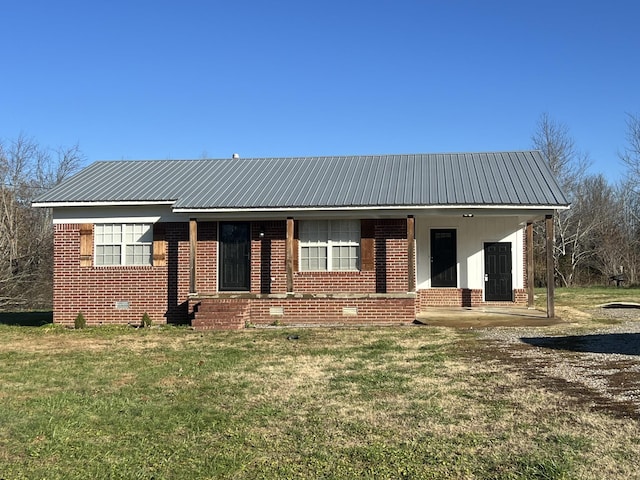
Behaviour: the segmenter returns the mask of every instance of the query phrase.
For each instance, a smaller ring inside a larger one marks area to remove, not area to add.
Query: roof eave
[[[163,205],[173,205],[176,200],[152,200],[148,201],[78,201],[56,202],[33,202],[31,207],[40,208],[50,208],[73,207],[100,207],[123,206],[140,206]]]
[[[390,206],[371,205],[369,206],[322,206],[306,207],[302,206],[294,207],[240,207],[224,208],[178,207],[172,209],[174,213],[196,214],[201,213],[214,214],[245,213],[249,212],[264,213],[299,212],[342,211],[370,211],[374,210],[397,211],[405,211],[409,210],[416,211],[443,210],[488,210],[492,211],[503,210],[534,210],[538,211],[559,210],[565,210],[571,207],[568,205],[394,205]]]

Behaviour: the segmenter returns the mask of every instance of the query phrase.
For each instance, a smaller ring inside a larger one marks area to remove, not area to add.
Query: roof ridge
[[[269,157],[261,156],[254,157],[222,158],[204,158],[152,159],[107,159],[97,160],[92,163],[103,163],[107,162],[111,163],[146,162],[160,163],[165,162],[198,162],[221,161],[245,161],[268,160],[325,160],[329,159],[338,160],[343,160],[361,158],[411,157],[424,156],[449,155],[477,155],[484,154],[489,155],[512,154],[538,152],[541,150],[533,149],[520,149],[522,150],[468,151],[425,152],[411,153],[394,153],[372,154],[332,155],[294,156],[273,156]]]

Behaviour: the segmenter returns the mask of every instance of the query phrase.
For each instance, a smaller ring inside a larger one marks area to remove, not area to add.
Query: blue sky
[[[240,1],[2,0],[0,100],[0,138],[13,139],[22,131],[47,147],[78,144],[90,162],[103,159],[226,158],[236,151],[243,157],[300,156],[529,149],[536,124],[543,111],[569,127],[579,149],[591,155],[593,173],[604,173],[614,181],[624,174],[616,153],[625,147],[626,113],[640,114],[639,2],[632,0],[593,1],[443,0]]]

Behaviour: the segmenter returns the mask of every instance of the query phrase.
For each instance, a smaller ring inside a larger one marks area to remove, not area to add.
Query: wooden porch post
[[[196,268],[197,264],[196,260],[197,254],[197,219],[191,218],[189,221],[189,243],[190,247],[189,254],[190,268],[189,293],[197,293],[196,274]]]
[[[555,317],[554,294],[555,285],[554,272],[554,224],[553,215],[546,215],[545,218],[546,244],[546,255],[547,277],[547,317],[551,318]]]
[[[293,292],[294,286],[294,219],[288,216],[286,224],[286,285],[288,293]]]
[[[407,245],[408,267],[408,292],[415,292],[416,287],[415,282],[415,218],[410,214],[407,218]]]
[[[534,274],[535,276],[534,268],[533,226],[533,222],[527,222],[526,229],[526,267],[527,289],[528,299],[527,304],[529,308],[534,308]]]

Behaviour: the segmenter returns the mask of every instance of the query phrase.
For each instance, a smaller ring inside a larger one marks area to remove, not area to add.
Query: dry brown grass
[[[119,478],[496,478],[638,478],[636,459],[640,457],[640,420],[595,407],[588,395],[565,391],[561,383],[549,381],[535,365],[464,330],[418,327],[364,329],[250,329],[245,331],[200,333],[177,329],[89,329],[85,331],[4,329],[0,338],[0,354],[5,360],[0,375],[3,410],[0,414],[0,471],[8,477],[63,478]],[[565,325],[546,329],[560,335]]]

